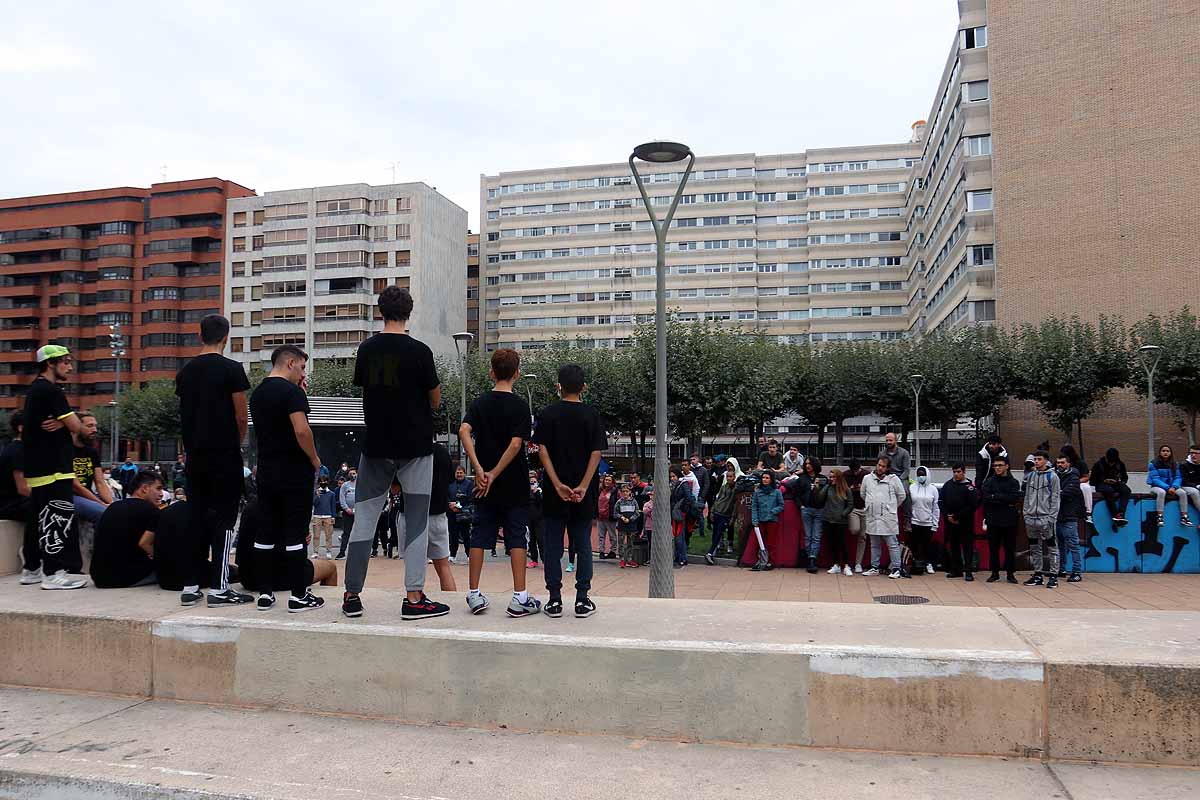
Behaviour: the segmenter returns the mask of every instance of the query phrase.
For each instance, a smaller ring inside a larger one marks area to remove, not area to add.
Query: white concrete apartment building
[[[792,343],[860,339],[892,340],[935,328],[994,319],[994,251],[992,246],[985,2],[965,0],[959,4],[963,23],[939,85],[930,120],[914,123],[910,141],[883,145],[817,149],[784,155],[699,155],[668,235],[668,305],[681,320],[706,319],[764,331]],[[486,348],[535,349],[559,335],[596,347],[623,346],[639,322],[653,321],[656,240],[626,162],[499,173],[481,177],[480,311]],[[680,165],[638,165],[654,203],[665,213],[681,177]]]
[[[468,225],[467,212],[422,182],[379,186],[352,184],[269,192],[264,195],[239,198],[228,204],[225,308],[231,321],[231,356],[247,364],[265,361],[275,346],[297,343],[315,359],[352,358],[360,341],[383,328],[375,304],[378,293],[391,283],[409,288],[416,303],[409,329],[440,355],[451,356],[455,353],[451,334],[466,329],[464,238]]]

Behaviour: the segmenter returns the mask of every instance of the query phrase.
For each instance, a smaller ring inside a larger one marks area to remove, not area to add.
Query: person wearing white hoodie
[[[912,501],[912,531],[908,542],[913,555],[913,572],[923,571],[927,574],[933,574],[935,568],[928,558],[929,548],[933,533],[938,527],[940,516],[939,499],[940,495],[938,487],[931,481],[928,469],[924,465],[916,468],[916,484],[909,489]]]

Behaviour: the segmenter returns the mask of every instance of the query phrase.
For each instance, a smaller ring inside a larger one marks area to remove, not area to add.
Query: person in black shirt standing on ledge
[[[74,452],[71,434],[83,431],[83,423],[71,409],[60,385],[74,369],[68,348],[49,343],[37,351],[38,376],[26,393],[23,436],[26,479],[31,491],[31,511],[41,555],[43,574],[41,585],[43,589],[61,590],[84,588],[88,580],[78,575],[69,574],[68,570],[80,571],[82,567],[78,543],[74,533],[73,483],[75,478],[72,463]]]
[[[251,602],[253,597],[229,590],[228,570],[243,482],[243,463],[240,449],[247,432],[247,392],[250,386],[241,364],[222,355],[228,339],[230,325],[227,319],[219,315],[207,315],[200,322],[201,353],[186,364],[176,376],[176,394],[179,398],[182,435],[187,456],[186,469],[188,504],[193,519],[193,535],[204,538],[212,549],[207,604],[211,607]],[[182,589],[181,606],[195,606],[201,599],[200,584],[205,583],[205,575],[194,575]],[[195,561],[198,567],[210,563],[204,559]]]
[[[350,534],[342,612],[349,617],[362,616],[361,590],[364,586],[375,530],[393,481],[400,483],[404,498],[404,540],[399,543],[405,562],[405,590],[401,619],[412,620],[443,616],[449,612],[449,606],[431,600],[424,595],[430,500],[434,472],[433,411],[441,402],[440,383],[430,347],[407,334],[407,324],[413,309],[413,300],[407,289],[389,285],[378,297],[378,306],[384,319],[384,330],[360,344],[355,361],[354,384],[363,388],[363,405],[366,428],[353,505],[354,524]]]
[[[513,384],[519,377],[520,357],[514,349],[501,348],[492,353],[490,372],[495,387],[473,401],[459,430],[459,438],[476,474],[477,518],[471,533],[468,606],[475,615],[489,608],[489,601],[479,590],[485,549],[494,549],[500,528],[504,530],[505,542],[511,564],[514,592],[506,611],[510,617],[524,617],[541,612],[541,602],[529,596],[526,587],[526,566],[529,491],[527,460],[524,443],[530,432],[531,417],[528,404],[513,393]]]
[[[157,582],[155,571],[155,533],[158,527],[159,512],[158,503],[161,496],[162,482],[156,473],[147,470],[138,474],[131,483],[131,496],[107,506],[96,525],[94,552],[90,567],[90,572],[94,585],[99,588],[121,588],[149,585]]]
[[[563,537],[564,529],[577,554],[575,616],[582,618],[595,614],[596,606],[588,596],[593,571],[591,533],[597,513],[597,468],[607,443],[606,434],[596,408],[582,403],[581,394],[586,387],[582,368],[575,364],[564,364],[558,371],[558,389],[561,399],[540,411],[533,440],[539,445],[539,455],[550,489],[543,493],[544,567],[549,599],[545,607],[545,614],[556,618],[562,616],[563,608],[561,596]]]
[[[285,345],[273,350],[271,372],[251,394],[250,411],[254,421],[259,458],[258,468],[261,526],[255,536],[254,548],[258,557],[257,571],[259,587],[275,587],[274,567],[277,547],[283,547],[287,581],[291,589],[287,611],[294,613],[320,608],[325,601],[310,592],[306,564],[307,537],[311,511],[311,498],[320,462],[307,418],[309,407],[305,393],[301,388],[308,356],[294,345]],[[260,590],[256,607],[261,611],[271,610],[275,603],[274,593]]]

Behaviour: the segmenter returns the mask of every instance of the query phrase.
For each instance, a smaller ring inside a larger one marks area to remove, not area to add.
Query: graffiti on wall
[[[1085,570],[1091,572],[1200,573],[1200,533],[1194,525],[1186,529],[1181,525],[1176,502],[1168,503],[1164,516],[1166,525],[1158,527],[1156,507],[1153,499],[1131,500],[1126,515],[1129,524],[1119,527],[1114,526],[1106,504],[1098,499],[1093,509],[1093,520],[1084,555]]]

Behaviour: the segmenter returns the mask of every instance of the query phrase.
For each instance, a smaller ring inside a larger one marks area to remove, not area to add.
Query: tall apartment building
[[[783,155],[741,154],[698,158],[668,235],[669,305],[683,321],[705,319],[762,329],[789,342],[902,337],[907,329],[905,198],[910,172],[922,145],[914,142],[870,147],[833,148]],[[628,341],[636,324],[652,320],[655,302],[655,234],[626,163],[505,173],[481,178],[481,194],[484,339],[487,347],[538,348],[562,333],[589,346],[620,347]],[[666,210],[682,176],[678,165],[646,165],[642,174],[654,204]]]
[[[76,370],[65,388],[73,403],[85,408],[107,404],[114,390],[116,363],[110,352],[109,325],[120,322],[128,353],[120,362],[122,387],[156,379],[171,379],[184,360],[199,351],[198,322],[206,314],[220,312],[223,283],[222,260],[226,200],[252,194],[252,190],[227,180],[211,178],[154,184],[149,188],[124,187],[0,200],[0,408],[16,408],[35,371],[34,351],[45,342],[63,343],[73,351]]]
[[[410,288],[416,304],[409,329],[439,354],[449,357],[455,353],[451,334],[465,329],[466,276],[463,252],[468,213],[422,182],[379,186],[356,184],[279,191],[230,200],[225,267],[229,285],[225,299],[231,322],[231,357],[248,364],[266,361],[272,349],[283,344],[299,344],[315,359],[350,358],[362,340],[382,328],[375,297],[389,284]]]
[[[479,246],[480,234],[468,232],[467,241],[467,289],[466,312],[467,326],[466,330],[475,335],[474,346],[478,346],[482,341],[481,318],[479,308],[480,263]]]

